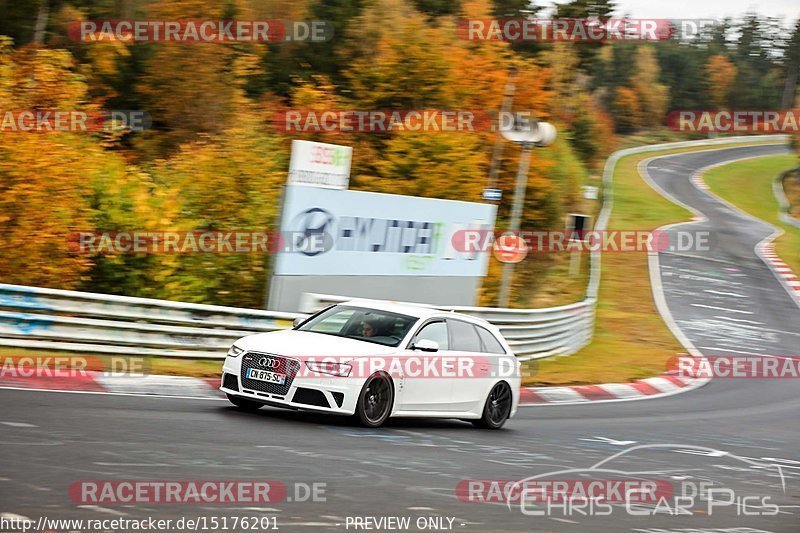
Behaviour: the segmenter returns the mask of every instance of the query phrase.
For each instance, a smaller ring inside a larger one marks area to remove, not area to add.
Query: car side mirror
[[[306,317],[298,317],[293,320],[293,326],[291,327],[295,328],[305,321],[306,319]]]
[[[427,339],[421,339],[413,344],[411,347],[412,350],[418,350],[428,352],[435,352],[439,350],[439,344],[435,341]]]

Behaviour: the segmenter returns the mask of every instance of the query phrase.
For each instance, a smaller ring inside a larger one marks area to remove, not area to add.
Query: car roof
[[[415,304],[381,300],[361,299],[353,299],[339,304],[344,305],[367,308],[398,313],[421,318],[426,317],[442,311],[423,304]]]
[[[339,305],[348,305],[392,312],[403,314],[420,318],[426,318],[440,316],[451,316],[455,318],[461,318],[481,324],[488,324],[488,322],[478,317],[459,313],[442,310],[426,304],[415,304],[411,303],[380,300],[360,299],[355,299],[343,302]]]

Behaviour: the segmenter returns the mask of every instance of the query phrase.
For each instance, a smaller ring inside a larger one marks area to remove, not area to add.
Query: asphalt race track
[[[365,430],[344,419],[265,408],[254,414],[240,412],[223,401],[195,400],[0,390],[0,512],[30,517],[104,519],[123,517],[276,516],[281,531],[355,531],[352,517],[411,517],[411,531],[417,531],[417,517],[440,517],[456,531],[800,531],[800,382],[796,379],[720,379],[694,391],[654,400],[584,405],[526,407],[500,432],[480,431],[461,421],[395,421],[381,430]],[[726,149],[654,159],[648,166],[649,177],[664,191],[704,214],[709,220],[669,230],[711,230],[713,249],[707,253],[662,252],[659,259],[667,303],[679,326],[701,352],[707,355],[738,354],[797,355],[800,338],[800,309],[752,248],[773,231],[765,225],[743,217],[693,186],[689,180],[695,170],[724,160],[785,152],[784,147]],[[530,505],[523,511],[518,504],[470,503],[457,499],[455,489],[461,479],[517,480],[531,476],[577,480],[633,478],[667,481],[675,487],[711,486],[728,490],[710,503],[698,497],[683,507],[693,514],[677,514],[676,507],[615,504],[609,514]],[[118,505],[79,507],[68,498],[67,487],[80,480],[207,480],[260,479],[277,480],[289,487],[289,498],[296,499],[294,483],[325,483],[324,502],[285,501],[268,507],[248,505]],[[621,452],[627,452],[603,464],[603,472],[586,472],[594,464]]]

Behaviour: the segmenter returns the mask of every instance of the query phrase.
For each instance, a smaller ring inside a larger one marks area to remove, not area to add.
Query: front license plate
[[[251,368],[248,370],[247,377],[250,379],[271,383],[278,384],[284,384],[286,375],[282,374],[278,374],[273,372]]]

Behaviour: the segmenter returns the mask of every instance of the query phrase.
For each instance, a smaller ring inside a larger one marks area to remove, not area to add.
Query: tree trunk
[[[49,0],[41,0],[34,29],[33,42],[36,45],[41,46],[44,44],[45,30],[46,29],[49,15]]]

